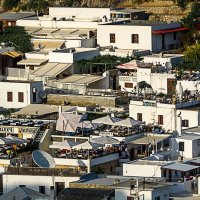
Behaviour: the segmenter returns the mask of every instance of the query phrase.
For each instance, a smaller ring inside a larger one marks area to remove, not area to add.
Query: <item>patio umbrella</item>
[[[8,135],[6,138],[13,140],[16,142],[18,143],[16,144],[23,144],[29,142],[27,140],[13,136],[12,135]]]
[[[65,113],[61,113],[57,121],[56,126],[56,130],[66,132],[75,132],[77,128],[79,125],[79,124],[82,120],[82,115],[71,114]]]
[[[134,119],[130,118],[126,118],[126,119],[116,122],[114,125],[118,126],[122,126],[132,128],[130,127],[141,126],[139,125],[144,124],[144,122],[138,121]]]
[[[50,147],[48,148],[57,149],[61,149],[59,150],[66,149],[70,149],[74,146],[78,144],[78,143],[70,141],[65,141],[61,142],[58,142],[48,146]]]
[[[80,122],[78,125],[78,127],[82,128],[91,129],[96,129],[98,126],[98,124],[93,123],[90,121],[82,121],[84,122]]]
[[[100,137],[94,138],[90,141],[92,142],[96,142],[95,143],[106,145],[104,144],[119,144],[119,141],[118,140],[108,136],[104,136]]]
[[[94,123],[99,124],[114,125],[114,123],[119,122],[117,121],[121,121],[121,119],[116,117],[112,117],[109,115],[107,115],[107,116],[96,119],[91,122]]]
[[[92,142],[86,141],[86,142],[73,146],[72,149],[84,149],[88,150],[92,149],[96,149],[103,146],[103,145]]]
[[[16,140],[15,142],[15,140],[3,137],[0,137],[0,145],[5,145],[18,144]]]

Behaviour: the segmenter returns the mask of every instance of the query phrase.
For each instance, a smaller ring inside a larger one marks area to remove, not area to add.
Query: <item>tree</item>
[[[187,48],[184,54],[184,58],[185,62],[190,63],[196,63],[194,64],[200,63],[200,43],[197,43],[197,44],[187,47]]]
[[[28,35],[24,28],[25,27],[16,26],[14,27],[6,27],[0,35],[0,42],[9,43],[13,44],[16,50],[19,51],[23,52],[23,53],[27,52],[32,51],[33,47],[33,46],[30,39],[31,37],[32,36]]]
[[[12,9],[17,7],[20,1],[21,0],[4,0],[3,3],[3,5],[2,6],[4,11],[7,11],[12,10]]]
[[[149,89],[153,90],[152,89],[152,88],[150,84],[149,85],[146,81],[142,81],[138,83],[138,87],[142,93],[143,89],[146,95],[146,90]]]
[[[27,10],[37,12],[37,11],[41,13],[44,13],[48,11],[49,4],[50,2],[46,0],[28,0],[28,2],[23,6],[23,10]]]
[[[198,24],[200,20],[200,3],[194,2],[192,6],[191,11],[186,17],[181,20],[184,27],[190,28],[189,29],[189,30],[193,35],[194,41],[196,40],[197,28]]]

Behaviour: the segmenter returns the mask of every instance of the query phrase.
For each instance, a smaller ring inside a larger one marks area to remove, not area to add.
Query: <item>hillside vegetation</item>
[[[188,3],[193,2],[195,1],[193,0],[1,0],[2,7],[4,11],[18,10],[22,10],[26,9],[30,10],[34,10],[38,8],[42,10],[47,10],[48,6],[69,6],[88,7],[135,7],[139,6],[144,7],[155,7],[159,6],[167,7],[177,5],[182,8],[186,8]]]
[[[58,6],[81,7],[121,7],[121,8],[125,7],[141,9],[145,11],[150,14],[150,20],[176,21],[180,20],[188,15],[191,10],[191,6],[194,0],[1,0],[1,11],[34,11],[34,12],[38,11],[47,15],[49,6]]]

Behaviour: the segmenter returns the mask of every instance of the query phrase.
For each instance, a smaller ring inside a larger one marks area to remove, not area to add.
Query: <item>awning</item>
[[[17,65],[29,65],[40,66],[41,65],[47,61],[47,59],[34,59],[29,58],[22,60],[17,63]]]
[[[70,63],[52,63],[50,62],[42,66],[38,69],[33,72],[32,75],[40,76],[51,77],[55,77],[71,66],[73,65]]]
[[[79,75],[73,74],[75,75],[70,76],[59,81],[60,83],[64,84],[79,85],[88,85],[97,81],[99,81],[105,78],[106,77],[101,76],[91,75]]]
[[[7,55],[14,58],[24,55],[22,53],[14,51],[7,51],[9,52],[4,52],[3,55]]]
[[[189,29],[184,27],[180,27],[178,28],[169,29],[157,30],[153,30],[152,33],[157,35],[162,34],[171,33],[185,31]]]
[[[167,165],[162,167],[162,169],[166,169],[180,171],[184,171],[185,172],[197,169],[199,168],[199,166],[189,165],[190,164],[176,163],[172,163],[174,164]]]

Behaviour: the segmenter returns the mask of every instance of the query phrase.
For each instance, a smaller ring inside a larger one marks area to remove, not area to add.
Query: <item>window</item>
[[[155,200],[160,200],[160,196],[157,196],[156,198],[155,196]]]
[[[158,115],[158,125],[163,125],[163,115]]]
[[[137,119],[138,121],[142,121],[142,113],[137,113]]]
[[[39,192],[43,194],[45,194],[45,186],[39,186]]]
[[[7,102],[12,102],[13,100],[13,93],[11,92],[7,92]]]
[[[115,43],[115,34],[111,33],[110,36],[110,43]]]
[[[128,196],[127,195],[127,200],[134,200],[134,197]]]
[[[184,142],[179,142],[179,151],[184,151]]]
[[[139,38],[138,34],[132,34],[132,43],[139,43]]]
[[[18,92],[18,102],[24,102],[24,93],[22,92]]]
[[[26,185],[19,185],[19,187],[26,187]]]
[[[32,91],[33,98],[33,102],[36,102],[36,98],[37,100],[36,95],[37,89],[35,88],[33,88]]]
[[[189,120],[182,120],[182,126],[185,127],[189,127]]]
[[[125,82],[125,87],[128,88],[133,88],[133,83],[131,83]]]
[[[174,36],[173,34],[174,40],[177,40],[177,32],[174,32]]]

